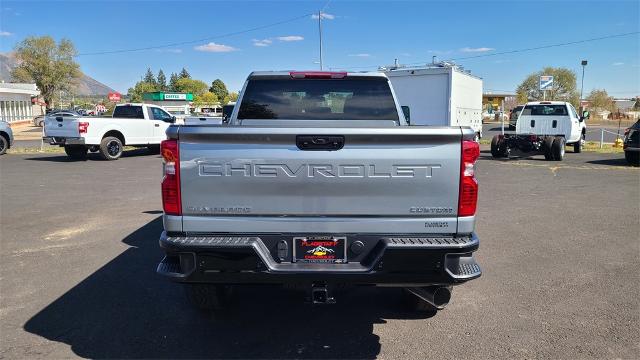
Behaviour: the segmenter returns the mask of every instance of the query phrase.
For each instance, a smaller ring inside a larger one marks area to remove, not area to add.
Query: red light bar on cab
[[[347,72],[334,72],[312,71],[290,71],[290,76],[295,79],[309,78],[312,79],[342,79],[347,76]]]

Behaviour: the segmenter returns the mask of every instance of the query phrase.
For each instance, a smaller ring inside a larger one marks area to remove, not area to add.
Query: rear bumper
[[[393,235],[347,234],[347,264],[292,262],[292,239],[300,234],[210,234],[168,235],[163,231],[160,240],[160,245],[167,255],[156,268],[159,274],[178,282],[193,283],[258,284],[327,283],[354,285],[407,286],[454,285],[474,279],[481,275],[481,269],[471,254],[479,248],[479,240],[475,234],[464,236],[441,236]],[[353,247],[356,242],[360,242],[359,247]]]
[[[59,137],[45,136],[44,138],[43,136],[43,141],[48,143],[51,145],[85,145],[85,138],[79,137]]]

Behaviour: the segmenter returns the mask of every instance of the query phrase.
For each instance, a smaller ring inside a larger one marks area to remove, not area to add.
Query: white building
[[[32,97],[37,97],[40,93],[35,84],[21,83],[0,83],[0,119],[4,120],[10,123],[14,122],[31,120],[36,115],[40,113],[34,114],[32,102]]]

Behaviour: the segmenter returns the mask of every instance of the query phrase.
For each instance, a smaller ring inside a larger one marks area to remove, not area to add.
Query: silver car
[[[13,135],[12,130],[9,124],[5,121],[0,121],[0,155],[5,154],[7,150],[12,146],[13,142]]]

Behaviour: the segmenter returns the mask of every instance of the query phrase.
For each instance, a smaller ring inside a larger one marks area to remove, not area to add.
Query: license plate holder
[[[346,248],[346,237],[342,236],[302,236],[293,238],[294,245],[293,248],[293,258],[295,262],[314,263],[347,263]]]

